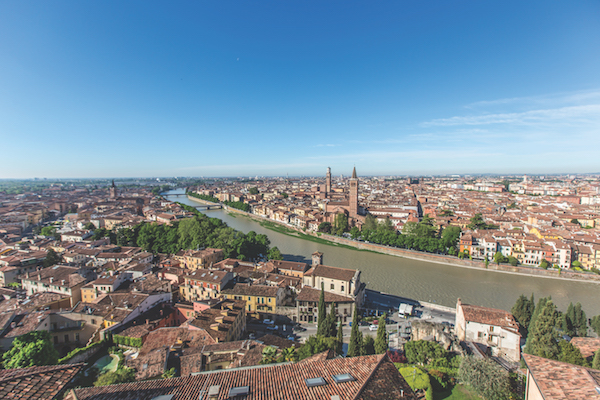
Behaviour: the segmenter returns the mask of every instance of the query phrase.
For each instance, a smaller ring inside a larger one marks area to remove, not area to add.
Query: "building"
[[[46,292],[62,294],[71,297],[71,306],[74,307],[77,303],[81,301],[81,289],[87,281],[82,270],[75,267],[60,265],[55,266],[42,269],[33,273],[27,273],[22,277],[22,287],[28,295],[36,293]]]
[[[527,354],[522,355],[527,367],[527,384],[525,394],[525,400],[568,400],[575,399],[600,400],[600,371],[575,365],[543,358]]]
[[[233,288],[223,290],[222,293],[226,299],[235,300],[246,300],[246,311],[248,314],[253,313],[274,313],[276,308],[282,304],[285,294],[284,288],[264,285],[252,285],[237,283]]]
[[[193,273],[184,275],[184,284],[179,286],[179,292],[182,299],[189,302],[200,300],[216,299],[216,298],[220,297],[222,289],[233,279],[233,273],[224,271],[203,269],[196,269]]]
[[[293,317],[294,322],[318,322],[318,306],[321,290],[314,289],[310,287],[305,286],[296,297],[296,313]],[[352,297],[335,294],[330,292],[324,291],[324,298],[328,315],[332,312],[332,308],[335,304],[335,312],[338,321],[345,323],[352,320],[355,300]]]
[[[66,388],[85,365],[81,363],[76,364],[41,366],[17,369],[0,370],[0,398],[6,399],[31,400],[46,399],[50,400],[62,398]]]
[[[457,336],[460,341],[466,341],[478,343],[487,346],[492,356],[496,356],[514,362],[520,362],[520,346],[521,336],[519,332],[519,326],[511,313],[501,310],[471,305],[463,304],[458,298],[456,309],[455,331]]]
[[[355,357],[282,364],[271,364],[250,368],[228,369],[198,374],[193,376],[105,386],[75,389],[66,396],[66,400],[148,400],[157,399],[186,400],[238,398],[272,400],[279,399],[334,400],[381,400],[413,400],[417,397],[386,355],[371,355]]]
[[[323,253],[317,253],[317,255],[313,254],[313,267],[304,274],[303,279],[303,286],[308,286],[319,290],[322,288],[327,292],[353,298],[359,308],[363,304],[365,285],[361,283],[360,279],[361,271],[351,269],[327,266],[316,263],[320,260],[318,255]]]
[[[243,300],[224,300],[204,310],[185,323],[190,330],[201,329],[205,331],[213,338],[215,342],[227,342],[239,340],[245,331],[246,327],[246,313],[245,308],[246,302]]]
[[[173,256],[173,258],[181,263],[180,267],[184,267],[188,269],[195,270],[201,268],[206,269],[210,268],[214,264],[224,259],[223,250],[219,249],[208,248],[206,249],[197,251],[193,250],[182,250]]]

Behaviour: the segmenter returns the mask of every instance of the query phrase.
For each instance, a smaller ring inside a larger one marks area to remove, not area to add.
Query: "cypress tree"
[[[560,353],[558,342],[559,335],[556,329],[557,323],[557,313],[555,305],[551,301],[547,301],[544,307],[538,315],[532,328],[529,333],[529,335],[525,349],[526,353],[550,359],[557,360]]]
[[[522,335],[525,337],[527,336],[527,329],[531,320],[533,309],[534,308],[529,299],[528,299],[522,294],[517,300],[514,306],[512,307],[511,312],[519,324],[520,326]]]
[[[325,336],[323,332],[325,328],[326,310],[324,295],[324,285],[322,284],[321,292],[318,305],[318,318],[317,322],[318,322],[317,334]]]
[[[587,317],[585,313],[582,308],[581,303],[577,302],[574,308],[574,317],[573,321],[574,327],[576,331],[577,336],[583,337],[587,336]]]
[[[370,355],[375,354],[374,340],[372,336],[368,335],[363,339],[362,350],[361,355]]]
[[[379,319],[379,323],[375,340],[374,344],[374,348],[375,354],[382,354],[386,352],[388,348],[388,342],[387,338],[386,323],[383,314]]]
[[[343,354],[343,332],[342,321],[340,320],[338,325],[337,334],[337,339],[336,352],[339,356]]]
[[[592,366],[593,369],[600,370],[600,350],[597,350],[594,355]]]
[[[358,310],[355,304],[351,330],[351,334],[348,349],[347,356],[352,357],[357,356],[361,354],[362,340],[362,336],[359,331],[358,326]]]

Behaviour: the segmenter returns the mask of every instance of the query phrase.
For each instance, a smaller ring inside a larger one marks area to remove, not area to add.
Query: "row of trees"
[[[220,219],[210,218],[190,207],[197,213],[194,217],[176,221],[169,225],[152,223],[141,223],[131,228],[116,228],[112,230],[98,229],[94,232],[94,238],[109,237],[112,244],[123,246],[137,246],[154,253],[161,253],[174,254],[183,249],[189,249],[209,247],[223,249],[225,258],[231,257],[246,260],[254,260],[265,257],[272,259],[283,259],[277,247],[270,248],[270,241],[267,236],[253,231],[245,234],[230,227]]]
[[[251,211],[250,205],[246,203],[239,201],[232,202],[232,201],[221,201],[213,196],[203,195],[191,192],[187,192],[187,195],[198,198],[203,200],[212,202],[217,203],[222,203],[230,207],[241,210],[247,212]]]
[[[569,342],[565,336],[574,337],[578,336],[583,337],[587,336],[588,330],[588,319],[580,303],[570,303],[565,313],[558,310],[550,297],[543,297],[535,304],[533,295],[529,299],[522,294],[517,300],[511,311],[520,326],[522,335],[526,337],[525,353],[582,366],[589,366],[588,360],[584,359],[579,349]],[[598,354],[594,359],[595,369],[600,367],[600,358]],[[600,319],[600,316],[594,318]]]

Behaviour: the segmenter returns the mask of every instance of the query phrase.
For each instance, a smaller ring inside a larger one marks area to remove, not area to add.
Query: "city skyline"
[[[261,176],[323,176],[326,167],[331,167],[335,176],[349,176],[355,165],[360,176],[480,174],[560,174],[597,173],[600,150],[600,54],[595,50],[600,47],[600,5],[594,1],[484,4],[469,2],[415,4],[403,3],[328,3],[192,4],[126,3],[79,4],[66,1],[46,4],[20,2],[0,4],[0,68],[4,78],[0,83],[0,136],[4,155],[0,161],[0,179],[204,176],[209,177]]]

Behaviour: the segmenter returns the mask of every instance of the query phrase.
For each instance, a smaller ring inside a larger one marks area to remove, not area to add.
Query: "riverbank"
[[[259,223],[264,228],[289,236],[330,246],[339,247],[360,251],[372,252],[438,264],[484,271],[490,271],[499,273],[577,282],[600,283],[600,276],[595,274],[551,269],[547,270],[535,267],[515,266],[491,263],[486,267],[485,263],[477,260],[461,260],[456,257],[415,251],[362,242],[322,233],[304,231],[284,223],[229,207],[223,206],[226,211],[232,216],[238,214]],[[215,204],[192,197],[187,197],[192,201],[204,204]]]

